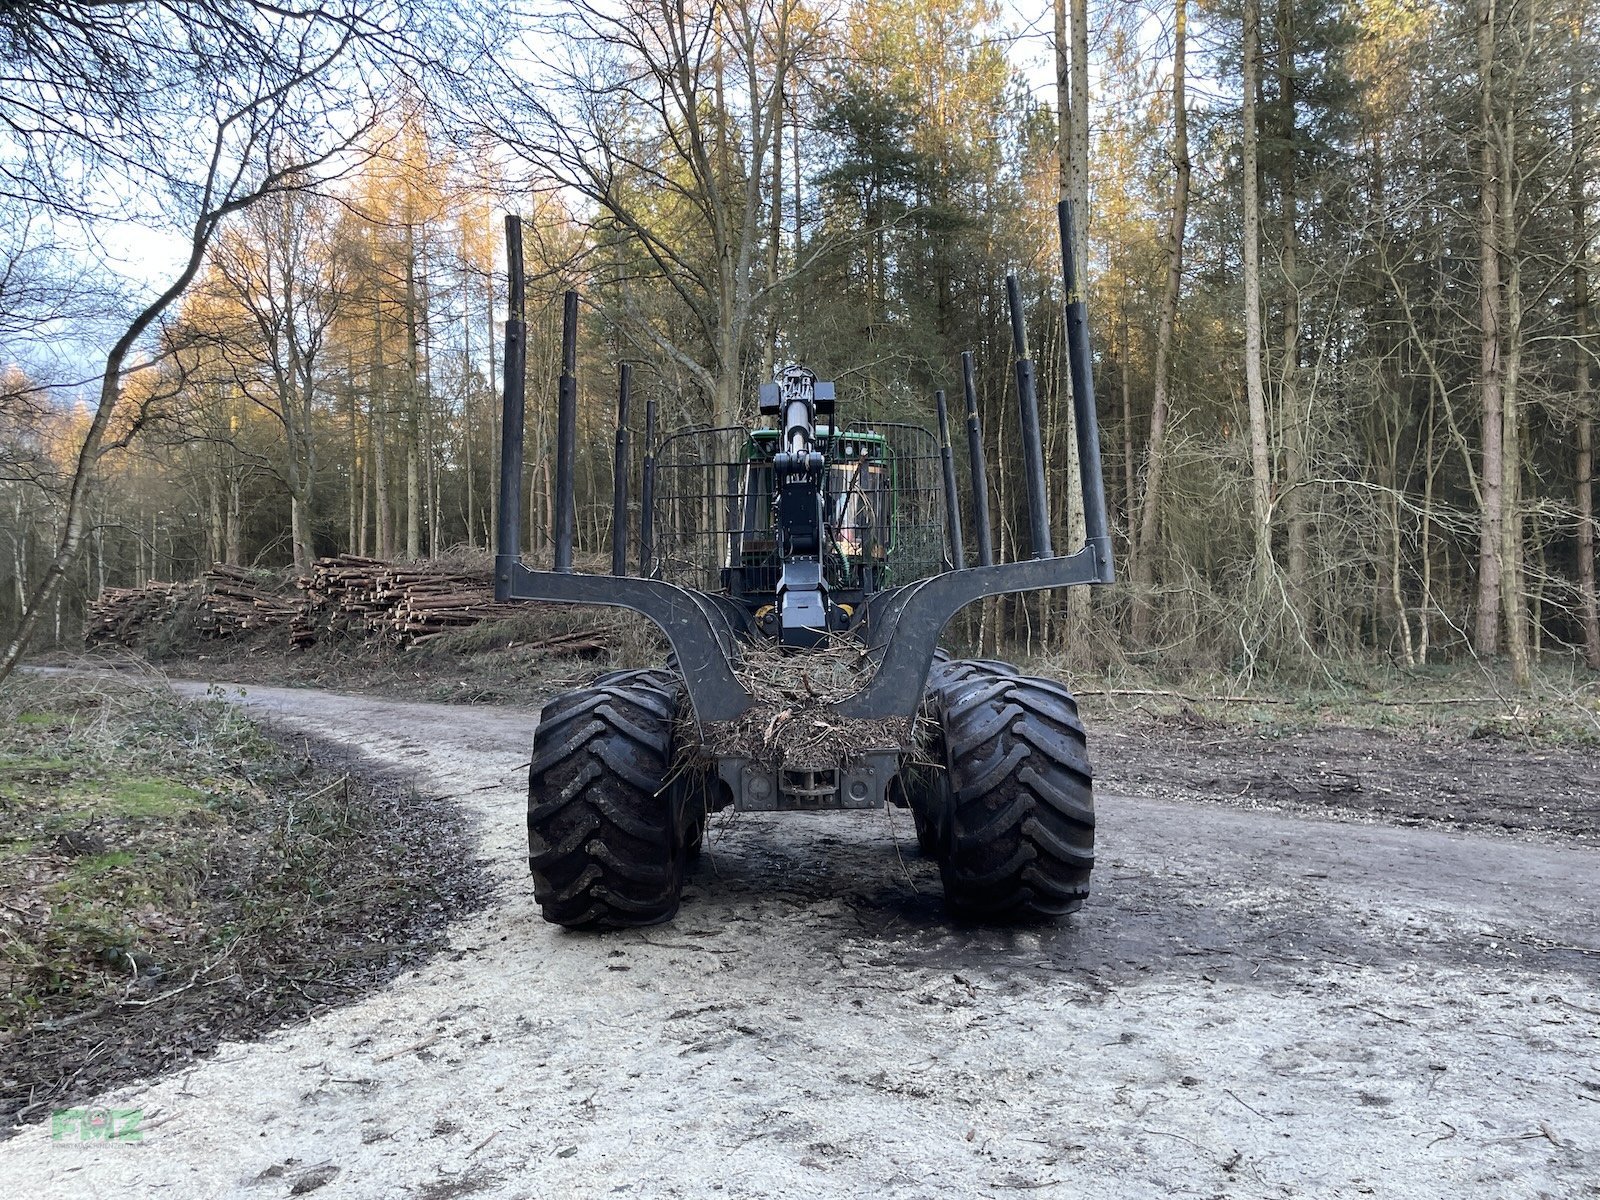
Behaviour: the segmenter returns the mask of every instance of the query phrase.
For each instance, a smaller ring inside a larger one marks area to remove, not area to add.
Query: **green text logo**
[[[86,1142],[95,1141],[138,1142],[142,1140],[141,1124],[144,1112],[138,1109],[71,1108],[54,1110],[51,1123],[51,1137],[54,1142]]]

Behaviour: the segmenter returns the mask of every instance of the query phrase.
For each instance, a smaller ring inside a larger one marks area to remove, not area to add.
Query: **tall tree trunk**
[[[223,561],[235,565],[242,564],[243,555],[242,480],[236,452],[231,445],[227,450],[229,462],[227,506],[225,521],[226,554]],[[231,420],[232,428],[237,429],[237,417]]]
[[[476,374],[472,359],[470,273],[463,273],[463,374],[462,413],[463,431],[462,442],[464,459],[466,544],[470,548],[477,548],[475,513],[474,429],[472,396],[475,390]],[[467,258],[463,252],[463,263]]]
[[[13,492],[13,522],[11,530],[14,570],[13,579],[19,616],[26,610],[28,597],[27,582],[27,539],[26,528],[23,518],[22,491],[18,489]]]
[[[436,557],[442,550],[442,517],[440,499],[441,486],[438,449],[439,419],[432,378],[431,292],[425,265],[420,284],[418,308],[418,337],[422,391],[423,468],[426,505],[429,557]]]
[[[309,399],[302,399],[301,382],[287,377],[279,383],[279,401],[285,420],[285,478],[290,497],[291,517],[291,538],[295,568],[302,574],[309,572],[313,555],[310,522],[314,466],[311,431],[307,425],[311,407]],[[291,369],[297,376],[300,372],[297,354],[291,356],[296,365]],[[309,392],[310,383],[307,379],[303,384]],[[291,340],[296,336],[292,330],[287,335]]]
[[[347,531],[346,548],[348,553],[356,553],[360,537],[359,519],[360,515],[360,488],[361,460],[359,434],[359,414],[353,370],[353,364],[347,363],[345,383],[346,401],[346,417],[349,436],[348,479],[347,488]]]
[[[1071,0],[1070,27],[1072,49],[1071,126],[1072,159],[1068,182],[1077,221],[1075,254],[1077,279],[1086,288],[1088,276],[1088,245],[1092,219],[1089,203],[1089,21],[1087,0]],[[1075,547],[1086,543],[1087,535],[1077,437],[1076,410],[1070,407],[1068,426],[1070,515],[1068,528],[1069,544]],[[1078,588],[1068,592],[1069,611],[1081,626],[1088,618],[1094,594],[1094,589]]]
[[[760,380],[765,381],[774,378],[780,315],[776,292],[782,234],[783,194],[783,135],[784,89],[781,78],[772,93],[772,157],[769,223],[765,260],[767,321],[766,336],[763,340]]]
[[[1088,219],[1087,194],[1087,131],[1088,127],[1087,56],[1087,0],[1070,0],[1070,35],[1067,0],[1055,0],[1060,198],[1072,201],[1076,222],[1076,245],[1072,248],[1076,278],[1085,280]],[[1087,536],[1082,497],[1082,470],[1076,432],[1075,396],[1065,407],[1067,540],[1072,549],[1084,544]],[[1072,624],[1068,635],[1080,633],[1091,609],[1091,588],[1076,588],[1068,591],[1067,608]],[[1070,372],[1057,371],[1060,382],[1054,393],[1071,397]]]
[[[485,287],[487,340],[489,345],[487,353],[491,436],[488,476],[488,521],[485,537],[486,544],[495,549],[494,541],[499,525],[499,490],[498,465],[500,460],[501,412],[501,396],[496,386],[496,360],[502,352],[502,346],[497,334],[494,288],[494,273],[492,265],[486,275]],[[508,552],[520,553],[520,547],[508,548]]]
[[[1078,223],[1077,275],[1080,280],[1087,280],[1088,233],[1091,222],[1089,206],[1089,24],[1087,0],[1070,0],[1071,71],[1070,139],[1071,161],[1067,181],[1069,198],[1073,201]]]
[[[740,369],[739,338],[733,327],[732,293],[725,291],[726,302],[724,306],[723,320],[718,330],[718,367],[713,398],[713,424],[721,428],[738,424]]]
[[[1586,413],[1578,419],[1576,464],[1577,474],[1578,551],[1578,576],[1581,618],[1584,633],[1585,661],[1590,668],[1600,669],[1600,605],[1597,601],[1595,550],[1596,523],[1593,490],[1593,418]],[[1579,369],[1580,399],[1590,404],[1590,371],[1586,361]]]
[[[1479,526],[1478,591],[1473,647],[1481,655],[1491,655],[1498,649],[1502,578],[1503,479],[1504,475],[1503,423],[1502,292],[1500,275],[1499,158],[1496,147],[1494,80],[1497,0],[1477,0],[1477,32],[1481,187],[1478,220],[1480,349],[1481,497]]]
[[[1596,530],[1593,481],[1593,396],[1591,390],[1591,360],[1594,350],[1590,340],[1590,237],[1587,216],[1587,160],[1583,142],[1584,133],[1583,74],[1576,73],[1570,91],[1571,135],[1574,159],[1569,182],[1573,232],[1574,257],[1572,286],[1575,362],[1574,402],[1577,412],[1576,483],[1577,527],[1577,570],[1585,659],[1588,666],[1600,670],[1600,604],[1597,600],[1595,549]],[[1581,42],[1581,23],[1577,31]]]
[[[406,229],[405,296],[405,323],[407,366],[405,389],[407,398],[405,451],[407,519],[406,524],[406,558],[414,561],[421,557],[422,516],[420,443],[421,439],[417,298],[415,272],[415,227],[409,224]]]
[[[369,444],[371,448],[376,551],[378,557],[387,560],[394,556],[394,530],[389,488],[387,429],[388,404],[384,338],[381,317],[381,297],[374,296],[374,346],[368,416],[369,422]]]
[[[1170,362],[1177,308],[1181,289],[1191,167],[1189,158],[1185,86],[1187,0],[1176,0],[1173,66],[1172,70],[1173,130],[1172,158],[1175,169],[1169,227],[1166,240],[1166,277],[1158,321],[1150,429],[1147,448],[1144,490],[1140,509],[1134,580],[1137,591],[1133,613],[1133,634],[1136,641],[1143,640],[1151,616],[1149,591],[1154,579],[1154,550],[1157,537],[1170,384]]]
[[[206,492],[208,523],[207,546],[207,559],[212,562],[222,562],[225,550],[223,513],[224,509],[223,492],[226,483],[221,451],[211,454],[211,469],[207,471]]]
[[[1286,519],[1290,596],[1297,606],[1303,605],[1309,558],[1309,524],[1305,493],[1301,490],[1305,482],[1310,432],[1307,414],[1301,410],[1298,391],[1301,320],[1298,269],[1297,154],[1296,143],[1296,60],[1293,0],[1278,0],[1276,12],[1277,73],[1280,113],[1280,142],[1281,263],[1284,282],[1279,408],[1280,434],[1284,456],[1282,508]]]
[[[371,475],[370,456],[363,456],[360,462],[359,480],[355,482],[359,490],[358,541],[351,548],[351,552],[363,557],[367,556],[369,548],[370,509],[370,489],[369,480]]]
[[[1427,430],[1423,461],[1425,474],[1423,502],[1419,532],[1419,553],[1421,561],[1422,591],[1419,610],[1420,641],[1417,657],[1423,666],[1427,663],[1433,616],[1435,609],[1433,597],[1433,513],[1438,467],[1438,459],[1435,452],[1437,424],[1435,390],[1430,386],[1426,420]]]
[[[1131,353],[1127,298],[1125,290],[1120,304],[1119,381],[1121,391],[1124,522],[1127,530],[1126,569],[1130,578],[1137,575],[1134,521],[1137,501],[1131,378]]]
[[[1260,221],[1259,136],[1257,124],[1256,96],[1260,75],[1260,21],[1259,0],[1243,0],[1243,99],[1242,124],[1243,268],[1245,339],[1245,369],[1252,485],[1252,520],[1257,587],[1264,592],[1271,569],[1270,489],[1271,482],[1264,384],[1262,373],[1262,332],[1260,270]]]
[[[1504,367],[1502,379],[1502,508],[1500,555],[1502,602],[1505,619],[1505,643],[1511,662],[1514,686],[1526,690],[1532,683],[1525,591],[1524,587],[1521,488],[1521,365],[1523,349],[1524,308],[1521,291],[1521,259],[1517,245],[1517,224],[1513,181],[1517,132],[1515,114],[1508,109],[1498,144],[1501,232],[1500,247],[1509,265],[1504,287]]]
[[[310,545],[310,535],[306,503],[298,496],[291,496],[291,535],[294,547],[295,569],[303,575],[310,571],[311,557],[307,550]]]
[[[797,104],[791,104],[791,113],[793,117],[791,150],[792,194],[794,217],[794,248],[795,264],[798,269],[803,249],[802,205],[802,163],[800,149],[800,116]]]

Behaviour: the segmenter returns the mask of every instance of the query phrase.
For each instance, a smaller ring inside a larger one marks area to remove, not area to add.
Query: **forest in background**
[[[633,363],[637,448],[645,398],[658,401],[660,429],[750,421],[758,384],[795,359],[836,381],[846,418],[932,421],[932,389],[960,395],[959,353],[974,351],[1000,557],[1027,554],[1004,276],[1020,274],[1040,389],[1058,544],[1077,516],[1054,206],[1069,195],[1088,211],[1086,264],[1105,472],[1121,580],[1116,587],[994,603],[965,629],[996,648],[1066,652],[1081,663],[1272,672],[1333,658],[1421,664],[1503,656],[1524,685],[1540,662],[1599,664],[1592,471],[1596,337],[1593,307],[1600,40],[1595,0],[1129,3],[1037,0],[1029,26],[988,0],[622,0],[474,14],[418,6],[113,3],[125,21],[97,27],[95,7],[21,5],[0,16],[0,208],[0,512],[0,627],[44,646],[75,641],[85,603],[103,587],[194,576],[212,561],[303,569],[320,553],[416,558],[490,542],[496,491],[500,343],[506,307],[501,218],[520,213],[529,260],[527,550],[547,554],[561,291],[581,291],[579,549],[608,547],[616,364]],[[144,211],[116,187],[146,187],[150,222],[178,228],[188,258],[148,292],[112,284],[107,241],[66,235]],[[116,46],[122,27],[173,52],[156,66]],[[1053,88],[1023,70],[1029,53],[1055,61]]]

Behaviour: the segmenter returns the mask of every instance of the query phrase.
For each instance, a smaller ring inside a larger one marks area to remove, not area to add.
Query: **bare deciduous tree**
[[[354,143],[365,128],[349,78],[335,91],[335,73],[355,55],[377,14],[354,4],[232,4],[208,0],[191,6],[131,3],[8,6],[3,15],[8,79],[0,104],[0,124],[7,134],[0,155],[7,207],[45,214],[52,229],[74,228],[90,254],[105,219],[136,220],[181,236],[184,247],[166,280],[135,299],[108,336],[88,423],[75,454],[52,552],[0,653],[0,681],[16,667],[46,606],[79,556],[101,458],[136,432],[145,413],[124,421],[116,438],[107,438],[144,341],[195,278],[225,219],[254,203],[340,168],[334,156]]]

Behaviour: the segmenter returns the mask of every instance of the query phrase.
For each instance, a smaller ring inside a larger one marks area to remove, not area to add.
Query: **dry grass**
[[[0,1129],[122,1079],[163,1069],[230,1037],[244,1037],[377,986],[425,952],[444,915],[478,892],[457,816],[448,806],[427,804],[398,783],[358,778],[349,759],[304,737],[275,738],[219,699],[180,701],[154,674],[145,678],[18,674],[0,690]]]

